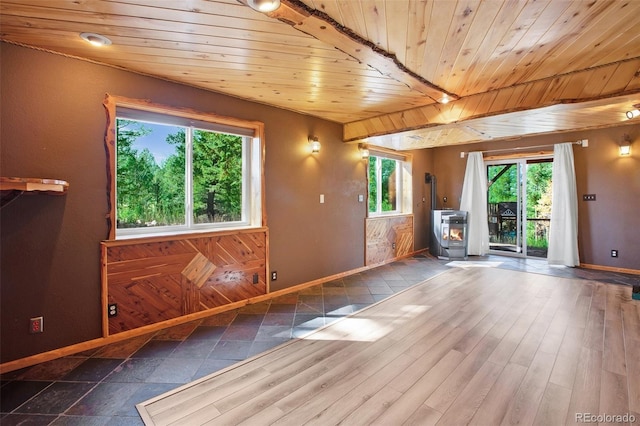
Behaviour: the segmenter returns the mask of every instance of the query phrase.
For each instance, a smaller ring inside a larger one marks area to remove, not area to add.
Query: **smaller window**
[[[374,152],[369,157],[368,180],[369,215],[400,214],[410,213],[411,203],[411,183],[410,162],[396,155],[387,154],[380,152]]]

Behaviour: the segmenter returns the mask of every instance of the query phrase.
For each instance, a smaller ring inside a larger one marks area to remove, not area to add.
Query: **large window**
[[[410,162],[406,161],[403,157],[382,152],[372,151],[372,155],[369,157],[368,180],[368,187],[369,215],[397,214],[404,213],[410,213],[411,203],[410,199],[411,195]]]
[[[180,110],[174,116],[169,109],[140,109],[119,105],[116,100],[114,129],[115,137],[113,190],[115,237],[141,236],[203,231],[219,229],[261,226],[261,169],[260,142],[255,127],[238,125],[217,121],[217,117],[198,114],[192,117]]]

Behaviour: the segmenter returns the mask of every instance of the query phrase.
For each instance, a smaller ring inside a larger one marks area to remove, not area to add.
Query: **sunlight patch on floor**
[[[301,338],[311,340],[335,340],[352,341],[373,342],[383,337],[405,323],[410,321],[420,314],[430,309],[431,305],[404,305],[399,310],[399,314],[391,315],[387,313],[378,315],[374,317],[345,317],[330,324],[330,326],[310,333]],[[366,316],[366,310],[358,314]]]
[[[389,333],[394,328],[379,321],[366,318],[355,318],[347,317],[331,324],[331,327],[322,329],[305,337],[305,339],[318,340],[334,340],[357,341],[368,341],[373,342]]]

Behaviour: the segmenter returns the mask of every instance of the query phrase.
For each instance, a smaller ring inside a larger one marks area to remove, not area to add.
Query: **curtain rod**
[[[545,145],[540,145],[532,146],[518,147],[499,149],[480,151],[483,154],[498,152],[505,152],[525,150],[535,149],[542,148],[552,147],[556,144],[549,144]],[[588,139],[583,139],[585,140],[580,140],[570,143],[576,145],[580,145],[583,147],[588,147]],[[468,152],[461,152],[461,158],[464,158],[465,154],[467,154],[474,151],[470,151]]]

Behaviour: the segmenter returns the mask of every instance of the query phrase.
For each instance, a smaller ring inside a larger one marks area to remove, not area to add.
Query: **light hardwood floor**
[[[640,302],[631,299],[631,287],[491,268],[452,269],[308,335],[138,405],[138,409],[147,425],[196,425],[207,424],[234,425],[335,425],[399,425],[524,424],[547,425],[580,423],[579,415],[635,415],[635,424],[640,424]]]

